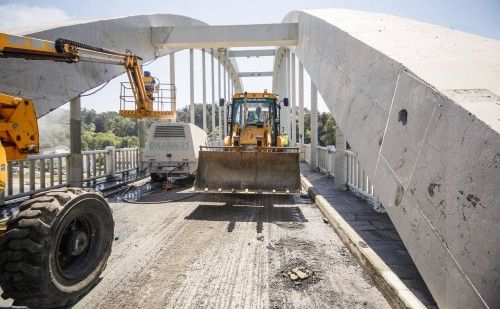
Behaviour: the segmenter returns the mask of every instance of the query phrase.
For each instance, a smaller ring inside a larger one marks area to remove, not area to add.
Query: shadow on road
[[[304,216],[299,207],[293,206],[276,206],[267,203],[263,205],[238,205],[233,202],[222,205],[200,205],[184,219],[189,220],[222,221],[227,221],[228,223],[227,231],[231,233],[234,229],[237,222],[256,222],[257,233],[262,233],[263,225],[264,222],[271,223],[299,222],[300,223],[309,221]]]

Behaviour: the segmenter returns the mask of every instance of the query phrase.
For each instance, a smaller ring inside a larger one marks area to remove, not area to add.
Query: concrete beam
[[[269,76],[273,76],[273,72],[271,71],[267,72],[239,72],[238,75],[240,77],[258,77]]]
[[[69,185],[72,187],[82,187],[83,171],[83,164],[81,136],[81,102],[80,97],[76,97],[70,101],[70,172]]]
[[[272,56],[275,56],[275,49],[258,49],[254,50],[234,50],[228,51],[227,57],[246,57],[248,58],[251,57]]]
[[[197,48],[243,47],[268,46],[291,46],[297,44],[298,30],[298,23],[284,23],[282,24],[265,24],[243,25],[207,26],[180,26],[152,27],[152,44],[158,48],[174,48],[178,49]]]

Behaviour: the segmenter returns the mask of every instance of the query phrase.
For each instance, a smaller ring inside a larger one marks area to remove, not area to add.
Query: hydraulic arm
[[[169,110],[161,108],[154,109],[155,105],[158,106],[161,102],[154,104],[154,97],[148,93],[146,88],[141,64],[142,58],[128,50],[124,53],[64,39],[58,39],[54,42],[45,40],[21,36],[0,33],[0,57],[17,58],[22,58],[30,60],[49,60],[72,63],[82,61],[118,65],[124,66],[130,83],[130,87],[135,103],[135,109],[123,109],[119,111],[121,116],[135,118],[176,119],[175,102],[172,102]]]

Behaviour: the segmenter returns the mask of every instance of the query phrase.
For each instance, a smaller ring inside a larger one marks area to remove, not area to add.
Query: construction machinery
[[[206,132],[194,124],[177,122],[155,122],[150,126],[146,143],[143,153],[142,167],[145,167],[150,174],[152,180],[156,181],[164,177],[173,176],[179,177],[182,176],[191,176],[196,173],[198,160],[198,150],[200,146],[204,146],[208,144],[208,137]]]
[[[2,298],[14,298],[14,304],[37,308],[69,306],[76,301],[97,282],[105,266],[111,251],[114,223],[111,210],[108,204],[100,194],[77,188],[65,188],[37,194],[20,205],[0,205],[0,285],[3,291]],[[121,106],[120,115],[126,117],[164,119],[175,119],[175,102],[170,102],[171,108],[167,110],[160,106],[162,102],[153,92],[158,92],[158,86],[152,88],[145,85],[141,64],[141,58],[129,51],[122,53],[60,38],[54,42],[21,36],[0,33],[0,57],[9,58],[23,58],[27,60],[48,60],[72,63],[86,61],[124,66],[129,80],[130,95],[123,94],[122,103],[129,102],[131,97],[134,105],[128,109]],[[35,108],[31,100],[0,93],[0,194],[3,194],[7,177],[7,161],[25,159],[28,155],[39,151],[39,141],[38,126]]]
[[[224,140],[224,146],[200,146],[198,166],[194,189],[198,192],[220,193],[289,194],[300,192],[301,187],[300,178],[299,152],[297,147],[288,147],[288,136],[280,126],[281,106],[277,95],[265,91],[261,93],[236,93],[227,107],[228,115],[227,135]],[[283,107],[288,106],[288,99],[284,98],[282,102]],[[225,106],[225,100],[221,99],[220,106]]]

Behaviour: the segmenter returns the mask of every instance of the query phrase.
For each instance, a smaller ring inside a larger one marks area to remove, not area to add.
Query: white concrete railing
[[[318,150],[318,154],[317,152],[318,158],[318,169],[325,174],[329,176],[334,176],[335,174],[335,146],[325,146],[327,147],[318,146],[317,148]]]
[[[357,195],[367,199],[372,203],[375,210],[382,212],[384,211],[378,200],[377,196],[375,194],[374,187],[360,163],[355,152],[347,150],[346,155],[347,162],[346,166],[347,184],[346,184],[350,191]],[[317,156],[318,168],[319,171],[329,176],[335,176],[335,159],[336,151],[335,146],[325,146],[327,147],[318,146]],[[304,144],[304,151],[303,160],[309,163],[311,162],[310,144]]]
[[[10,200],[26,196],[51,189],[63,187],[69,185],[70,165],[70,153],[60,153],[62,154],[33,155],[24,160],[17,160],[9,161],[7,167],[8,179],[5,190],[5,200]],[[111,178],[120,173],[125,173],[137,169],[139,165],[138,148],[126,148],[116,149],[113,147],[108,147],[104,150],[82,151],[83,169],[83,173],[82,178],[84,182],[94,181],[101,178]]]

